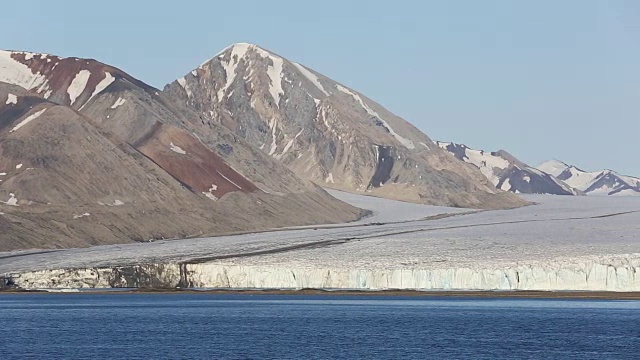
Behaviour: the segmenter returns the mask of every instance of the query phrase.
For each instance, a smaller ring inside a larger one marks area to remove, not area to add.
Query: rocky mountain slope
[[[531,167],[517,159],[506,151],[502,150],[495,152],[486,152],[482,150],[476,150],[469,148],[465,145],[448,142],[444,142],[436,141],[436,145],[446,150],[459,160],[471,164],[479,169],[493,185],[500,189],[516,193],[541,194],[568,195],[577,195],[582,193],[566,184],[554,176],[535,168]]]
[[[325,186],[355,192],[368,192],[377,196],[429,204],[484,208],[505,208],[523,205],[524,201],[514,195],[497,190],[476,168],[458,161],[433,144],[429,138],[412,125],[361,94],[314,71],[255,45],[240,43],[229,47],[182,78],[166,86],[163,92],[180,104],[189,106],[199,114],[191,126],[204,137],[218,130],[217,126],[222,125],[232,131],[234,135],[258,147],[267,155],[284,163],[299,176]]]
[[[591,172],[584,171],[576,167],[557,160],[550,160],[537,166],[538,169],[553,175],[569,185],[584,192],[588,195],[614,195],[618,196],[625,195],[640,195],[640,178],[622,175],[612,170],[606,170]]]
[[[349,221],[359,217],[362,211],[333,198],[317,186],[298,177],[286,167],[221,126],[213,124],[207,133],[190,125],[201,121],[197,114],[165,97],[161,92],[110,66],[91,60],[21,52],[0,51],[0,250],[34,247],[68,247],[206,234],[264,229],[280,226]]]

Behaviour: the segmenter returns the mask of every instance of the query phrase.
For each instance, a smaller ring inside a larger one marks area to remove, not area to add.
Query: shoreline
[[[287,290],[269,289],[171,289],[140,288],[136,289],[98,289],[84,290],[78,289],[52,290],[0,289],[0,294],[25,295],[52,294],[96,295],[113,294],[123,295],[140,294],[159,294],[163,295],[180,294],[221,295],[241,295],[245,296],[268,295],[307,296],[323,296],[338,297],[347,296],[380,297],[448,298],[485,299],[555,299],[578,300],[640,300],[640,292],[576,291],[534,291],[530,290],[512,291],[475,291],[453,290],[430,291],[408,290],[336,290],[314,289]]]

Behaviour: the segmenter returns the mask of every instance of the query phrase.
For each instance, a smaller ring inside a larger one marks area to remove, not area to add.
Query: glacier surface
[[[640,291],[640,198],[537,196],[525,196],[538,204],[511,210],[463,212],[459,209],[437,208],[332,192],[336,196],[374,210],[374,216],[356,223],[312,228],[287,229],[233,236],[92,247],[84,249],[40,250],[0,253],[0,278],[24,288],[184,287],[220,288],[287,288],[463,290],[569,290]]]

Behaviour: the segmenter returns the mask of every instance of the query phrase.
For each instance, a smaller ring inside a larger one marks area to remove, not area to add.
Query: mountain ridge
[[[570,185],[588,194],[595,195],[640,195],[640,178],[621,174],[611,169],[606,169],[599,171],[590,172],[556,159],[541,163],[535,167],[541,170],[554,174],[560,179]]]
[[[503,190],[518,193],[548,194],[557,195],[581,195],[582,193],[569,186],[552,175],[539,170],[526,164],[504,150],[499,150],[495,152],[487,152],[483,150],[476,150],[462,144],[447,142],[435,141],[434,143],[439,147],[447,151],[457,159],[463,162],[471,164],[480,170],[494,186]]]

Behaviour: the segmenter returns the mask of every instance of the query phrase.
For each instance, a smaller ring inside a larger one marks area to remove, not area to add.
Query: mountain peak
[[[272,54],[272,52],[263,48],[256,44],[241,42],[237,42],[239,43],[234,43],[226,47],[220,51],[215,55],[210,60],[217,58],[229,52],[241,53],[243,54],[251,50],[256,50],[267,53]]]
[[[437,145],[450,153],[459,160],[477,167],[487,178],[493,185],[502,190],[517,193],[531,193],[565,195],[574,195],[578,193],[554,177],[529,166],[516,158],[505,150],[499,150],[494,152],[472,149],[463,144],[459,144],[448,142],[443,142],[437,141]]]
[[[51,56],[50,54],[33,52],[28,51],[10,50],[0,50],[0,53],[5,56],[16,55],[22,55],[27,59],[25,60],[29,60],[35,57],[39,57],[40,58],[45,59]],[[58,56],[53,56],[56,57]]]
[[[237,42],[239,43],[235,43],[231,44],[216,54],[216,56],[222,55],[223,54],[230,50],[238,48],[246,49],[254,47],[258,47],[259,48],[260,47],[254,44],[242,42]]]
[[[499,192],[478,171],[457,162],[432,145],[431,139],[412,125],[359,92],[306,67],[256,45],[247,43],[237,43],[229,46],[199,68],[166,86],[163,92],[179,102],[195,107],[203,120],[203,127],[208,122],[222,124],[239,136],[254,144],[266,154],[282,162],[301,177],[331,187],[349,191],[371,192],[378,196],[431,204],[479,207],[508,207],[521,205],[523,201],[517,197]]]
[[[610,169],[606,169],[599,171],[589,172],[555,159],[542,163],[536,167],[541,171],[549,173],[557,177],[572,187],[591,195],[615,195],[630,194],[634,195],[640,192],[640,181],[634,177],[621,175],[615,171]]]
[[[539,170],[547,173],[557,177],[563,172],[572,166],[561,161],[556,159],[552,159],[537,165],[535,168]]]
[[[270,51],[263,48],[258,45],[249,43],[241,42],[237,42],[239,43],[234,43],[226,47],[217,53],[211,58],[202,63],[198,68],[202,68],[206,65],[217,59],[223,58],[225,54],[230,53],[231,57],[236,56],[240,58],[244,57],[249,51],[253,50],[258,52],[264,57],[269,57],[274,56],[278,58],[281,57]]]

